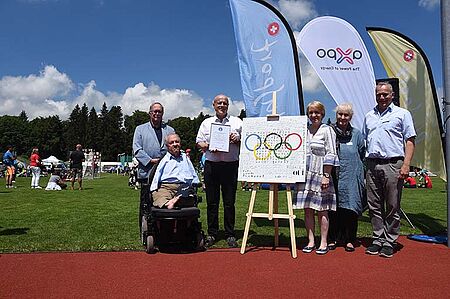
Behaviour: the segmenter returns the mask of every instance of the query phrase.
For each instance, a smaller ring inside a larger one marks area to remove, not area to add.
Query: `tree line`
[[[0,151],[5,152],[7,145],[12,145],[18,157],[29,157],[33,147],[38,147],[42,158],[53,155],[62,160],[68,160],[68,155],[79,142],[86,149],[93,149],[97,152],[101,152],[103,161],[117,161],[118,155],[124,153],[132,156],[132,141],[135,127],[149,121],[148,113],[137,110],[130,115],[124,115],[120,106],[112,106],[109,110],[105,102],[99,114],[93,106],[90,110],[86,104],[75,106],[67,120],[61,120],[58,115],[36,118],[30,121],[24,110],[17,116],[4,115],[0,117]],[[180,136],[183,149],[195,149],[195,140],[198,129],[202,121],[209,116],[201,113],[196,117],[192,119],[188,117],[179,117],[172,120],[168,120],[168,124],[173,127]],[[192,161],[198,161],[200,155],[197,150],[191,150]],[[245,117],[245,113],[242,109],[240,117]]]

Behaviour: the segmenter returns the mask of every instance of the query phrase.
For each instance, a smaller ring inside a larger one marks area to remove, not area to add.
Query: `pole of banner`
[[[277,247],[279,246],[279,227],[278,218],[273,219],[273,213],[278,213],[278,184],[270,184],[269,199],[269,215],[268,219],[274,221],[274,246]],[[272,96],[272,115],[268,116],[268,120],[271,117],[275,117],[278,121],[277,108],[277,95],[276,91],[273,91]]]
[[[445,130],[446,150],[446,154],[447,190],[447,245],[450,249],[450,228],[449,230],[450,222],[450,196],[448,192],[450,188],[449,174],[450,170],[450,137],[448,136],[450,125],[450,82],[450,53],[449,49],[450,45],[450,29],[447,27],[450,22],[450,1],[440,1],[441,9],[441,26],[442,42],[443,68],[443,84],[444,88],[445,120],[444,124]]]
[[[278,183],[271,183],[270,186],[268,202],[269,202],[268,209],[268,213],[254,213],[253,210],[256,198],[256,185],[253,186],[248,212],[246,213],[247,218],[243,238],[240,253],[244,255],[245,251],[252,217],[253,218],[264,218],[274,221],[274,247],[279,246],[279,230],[278,219],[288,219],[290,228],[291,250],[292,257],[296,259],[297,255],[295,233],[294,221],[296,217],[293,212],[292,197],[290,185],[286,183],[286,190],[288,214],[278,214]],[[267,116],[267,121],[278,121],[280,116],[276,114],[276,92],[273,92],[272,97],[272,114]]]

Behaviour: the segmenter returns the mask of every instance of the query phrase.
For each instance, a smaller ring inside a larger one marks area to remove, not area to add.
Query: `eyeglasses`
[[[163,111],[161,110],[153,110],[149,112],[153,114],[159,114],[157,113],[162,114],[163,114]]]
[[[381,98],[381,97],[385,98],[389,97],[392,93],[378,93],[377,92],[376,97]]]

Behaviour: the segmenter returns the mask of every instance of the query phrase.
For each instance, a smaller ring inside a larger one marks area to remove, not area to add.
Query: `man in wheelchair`
[[[180,138],[176,133],[168,134],[165,140],[168,151],[158,164],[151,184],[150,189],[154,207],[172,209],[176,207],[191,207],[195,205],[194,200],[193,191],[190,187],[199,183],[199,179],[192,163],[185,153],[181,153],[181,142]]]
[[[199,185],[199,179],[192,163],[185,153],[181,153],[181,143],[180,138],[176,133],[172,133],[166,136],[165,141],[168,151],[162,159],[157,164],[153,174],[150,178],[150,198],[148,207],[148,211],[143,213],[141,234],[142,232],[143,242],[148,253],[153,253],[156,246],[161,250],[161,246],[177,244],[185,244],[190,248],[196,250],[203,250],[204,239],[201,224],[198,219],[200,216],[200,211],[197,207],[197,199],[195,186]]]

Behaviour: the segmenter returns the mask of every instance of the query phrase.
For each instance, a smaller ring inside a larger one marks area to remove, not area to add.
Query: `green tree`
[[[107,161],[117,161],[117,155],[124,152],[127,146],[126,143],[124,130],[123,123],[123,114],[120,106],[112,106],[109,112],[107,108],[106,103],[104,103],[100,115],[101,139],[99,152],[100,150],[102,154],[102,160]]]
[[[86,139],[86,143],[85,147],[94,149],[98,151],[99,150],[100,132],[100,123],[99,118],[96,111],[94,107],[92,107],[89,113],[87,123]]]
[[[85,148],[87,144],[88,123],[89,111],[89,110],[86,104],[85,102],[81,108],[79,117],[78,122],[79,120],[79,129],[81,133],[80,140],[79,144],[80,142]]]
[[[70,150],[75,148],[76,144],[81,143],[84,139],[84,132],[80,123],[82,122],[81,110],[78,103],[74,108],[70,115],[68,120],[64,124],[64,136],[65,142]]]
[[[27,153],[29,146],[29,125],[28,120],[20,116],[12,116],[6,115],[4,116],[0,116],[0,151],[3,153],[8,145],[12,145],[17,155],[22,155]]]
[[[28,151],[31,152],[31,148],[35,146],[39,148],[41,157],[43,158],[52,155],[64,160],[66,159],[66,148],[63,136],[63,125],[59,117],[55,115],[44,118],[40,117],[33,119],[30,123],[30,139],[31,145]]]

